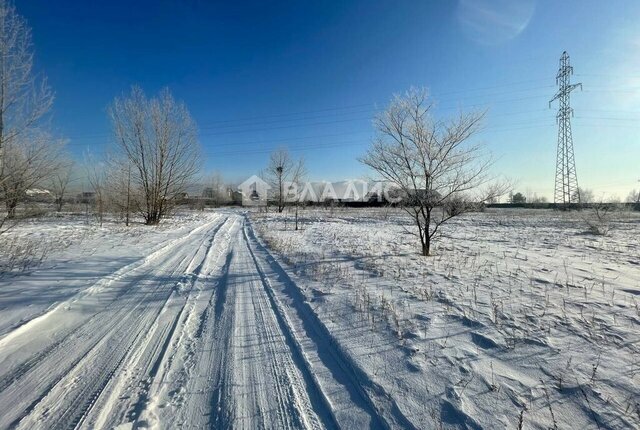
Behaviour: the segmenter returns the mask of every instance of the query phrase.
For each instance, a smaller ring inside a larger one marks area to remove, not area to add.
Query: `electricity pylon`
[[[576,172],[573,144],[571,125],[570,119],[573,115],[573,110],[570,106],[570,93],[579,86],[582,90],[582,83],[570,84],[570,77],[573,73],[573,68],[570,64],[568,53],[565,50],[560,58],[560,64],[556,78],[556,82],[559,87],[558,91],[548,104],[550,108],[553,101],[559,100],[559,106],[556,118],[559,127],[558,132],[557,155],[555,182],[554,203],[561,204],[580,203],[580,198]]]

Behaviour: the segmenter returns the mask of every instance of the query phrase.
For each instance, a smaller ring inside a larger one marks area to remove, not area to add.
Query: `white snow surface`
[[[607,237],[587,235],[578,215],[541,210],[497,210],[460,217],[445,228],[432,257],[421,257],[407,217],[392,209],[306,209],[301,212],[302,228],[295,232],[292,215],[229,210],[181,213],[154,227],[107,222],[102,228],[70,216],[44,218],[20,225],[5,234],[46,249],[42,265],[0,277],[0,428],[318,428],[602,428],[623,429],[640,427],[640,217],[636,214],[619,215]]]
[[[465,215],[446,224],[432,257],[418,256],[419,245],[409,218],[395,209],[334,209],[306,211],[301,219],[302,231],[293,231],[293,216],[254,214],[254,227],[295,274],[296,283],[315,314],[352,365],[380,413],[398,417],[398,427],[431,428],[583,428],[640,429],[640,214],[620,213],[612,223],[609,236],[589,235],[581,213],[544,210],[502,209]]]

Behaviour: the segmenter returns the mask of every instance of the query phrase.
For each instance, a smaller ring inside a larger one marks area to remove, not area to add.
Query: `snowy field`
[[[0,337],[64,300],[72,297],[85,288],[90,280],[103,278],[160,248],[167,242],[184,235],[213,215],[190,212],[183,212],[175,215],[156,227],[146,227],[138,220],[127,227],[121,222],[106,220],[100,228],[93,217],[77,214],[54,215],[21,222],[0,237],[0,269],[10,272],[0,276]],[[6,254],[18,254],[11,258]]]
[[[294,231],[293,213],[278,214],[229,210],[178,213],[155,228],[135,224],[128,228],[109,220],[102,228],[80,216],[45,217],[18,225],[2,238],[4,244],[22,244],[25,263],[14,262],[12,272],[0,278],[0,428],[415,428],[627,429],[640,427],[640,214],[618,214],[607,237],[584,234],[586,227],[577,213],[518,210],[493,210],[461,217],[447,225],[432,257],[421,257],[407,217],[394,209],[304,209],[300,231]]]
[[[293,231],[292,216],[253,214],[256,230],[293,270],[310,308],[329,332],[358,374],[361,383],[381,414],[399,426],[422,428],[640,428],[640,215],[631,213],[617,215],[608,237],[586,235],[582,215],[541,210],[504,209],[466,215],[446,226],[434,256],[426,259],[417,254],[418,244],[408,220],[401,212],[385,209],[376,210],[332,209],[303,213],[303,231]]]

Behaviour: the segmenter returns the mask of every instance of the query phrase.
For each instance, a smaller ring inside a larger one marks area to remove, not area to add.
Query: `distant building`
[[[229,188],[228,191],[228,196],[233,205],[241,205],[243,200],[243,195],[242,191],[236,190]]]

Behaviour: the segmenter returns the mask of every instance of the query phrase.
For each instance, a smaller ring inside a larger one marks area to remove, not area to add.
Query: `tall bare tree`
[[[299,229],[299,211],[303,196],[301,194],[303,187],[303,182],[307,174],[306,166],[302,157],[296,162],[291,175],[291,180],[288,186],[288,191],[287,196],[288,200],[293,200],[295,213],[294,227],[297,232]]]
[[[108,161],[109,168],[106,183],[106,193],[108,197],[109,206],[118,212],[124,220],[126,226],[129,226],[132,212],[132,203],[138,201],[132,187],[132,165],[128,159],[122,159],[122,157],[110,157]]]
[[[287,149],[281,148],[271,153],[269,163],[264,172],[265,178],[273,190],[273,195],[277,202],[277,208],[280,213],[283,211],[287,200],[287,196],[291,193],[290,186],[297,183],[304,174],[305,169],[303,159],[296,160],[291,157]]]
[[[88,158],[85,165],[88,183],[93,194],[92,198],[94,207],[94,214],[99,223],[100,227],[103,225],[104,215],[106,211],[108,198],[108,187],[107,189],[109,174],[108,168],[104,163]]]
[[[18,202],[24,197],[23,190],[36,184],[44,177],[43,173],[50,173],[51,169],[45,165],[47,160],[43,155],[47,150],[47,140],[48,134],[42,131],[42,119],[52,106],[53,95],[44,78],[37,77],[33,70],[33,52],[31,31],[23,17],[18,14],[15,7],[11,2],[0,0],[0,184],[2,191],[0,198],[5,201],[9,217],[13,217]]]
[[[479,130],[484,116],[482,112],[461,113],[451,119],[437,120],[432,116],[433,102],[428,98],[426,89],[413,88],[403,95],[396,95],[386,110],[375,118],[376,137],[368,151],[360,161],[371,168],[385,180],[392,183],[402,191],[403,198],[402,206],[410,215],[415,224],[417,235],[420,241],[422,255],[430,256],[432,243],[439,234],[441,226],[454,217],[475,209],[480,204],[489,200],[506,191],[506,186],[489,184],[489,169],[492,161],[484,155],[482,146],[468,142]]]
[[[200,148],[197,140],[195,124],[185,105],[174,100],[169,90],[165,89],[156,97],[148,99],[140,88],[134,87],[128,96],[115,99],[109,110],[117,145],[121,153],[128,159],[132,166],[132,184],[139,189],[140,199],[135,202],[147,225],[157,224],[166,215],[177,195],[185,191],[186,186],[198,171],[200,166]]]
[[[48,188],[54,198],[55,207],[57,212],[61,212],[62,211],[65,199],[71,178],[74,162],[68,158],[66,159],[61,159],[51,177],[48,183]]]

